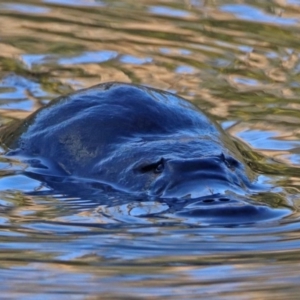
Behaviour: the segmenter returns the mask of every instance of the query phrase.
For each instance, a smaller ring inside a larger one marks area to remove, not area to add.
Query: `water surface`
[[[21,119],[59,95],[107,81],[122,81],[142,84],[170,91],[189,99],[214,117],[233,138],[244,143],[246,159],[256,173],[258,183],[269,188],[264,195],[257,195],[257,199],[278,208],[289,207],[294,212],[282,219],[239,226],[227,226],[208,224],[196,218],[157,218],[140,216],[162,211],[166,208],[161,203],[142,201],[123,202],[113,196],[111,200],[114,205],[101,205],[95,200],[71,197],[61,194],[54,195],[46,185],[23,175],[24,164],[1,158],[0,203],[0,273],[3,297],[13,299],[94,299],[152,298],[163,299],[208,299],[297,299],[299,290],[300,222],[298,208],[300,201],[300,135],[299,126],[300,120],[299,1],[178,1],[148,0],[140,1],[48,0],[6,1],[0,0],[0,120],[2,125],[12,120]]]

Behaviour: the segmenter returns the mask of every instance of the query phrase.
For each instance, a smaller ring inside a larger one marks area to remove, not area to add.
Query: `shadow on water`
[[[213,222],[215,216],[223,213],[227,202],[233,201],[227,215],[236,215],[233,197],[242,203],[249,195],[214,195],[192,201],[168,199],[144,198],[117,192],[106,186],[76,181],[62,182],[64,188],[51,188],[41,180],[25,176],[26,163],[2,157],[0,163],[0,276],[2,283],[2,296],[11,299],[58,298],[63,299],[108,298],[158,298],[269,299],[298,299],[300,227],[298,207],[300,184],[299,161],[299,107],[299,1],[151,1],[106,1],[82,0],[78,1],[56,0],[5,1],[0,2],[0,109],[1,123],[6,124],[12,120],[21,120],[57,96],[107,81],[120,81],[138,83],[173,92],[191,100],[208,113],[232,136],[245,160],[257,176],[256,183],[266,188],[250,195],[251,201],[268,212],[269,207],[280,215],[253,222]],[[245,215],[252,210],[248,200],[243,208]]]

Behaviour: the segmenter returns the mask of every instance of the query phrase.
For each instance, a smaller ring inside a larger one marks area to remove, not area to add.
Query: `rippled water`
[[[98,201],[52,195],[46,185],[22,175],[24,164],[1,159],[0,202],[0,276],[2,284],[1,296],[5,298],[40,299],[130,298],[211,299],[298,299],[299,288],[300,222],[298,208],[300,201],[299,185],[300,181],[300,111],[299,58],[300,0],[249,1],[210,1],[192,0],[182,1],[146,0],[142,1],[48,0],[5,1],[0,0],[0,112],[2,125],[13,119],[21,119],[57,96],[105,81],[121,81],[139,83],[174,92],[194,102],[210,114],[234,137],[249,146],[246,152],[247,159],[258,176],[258,182],[269,187],[269,194],[264,195],[264,201],[278,207],[290,207],[294,212],[284,219],[243,226],[227,226],[204,224],[195,218],[169,219],[143,218],[139,216],[162,210],[161,203],[135,202],[109,206],[99,205]]]

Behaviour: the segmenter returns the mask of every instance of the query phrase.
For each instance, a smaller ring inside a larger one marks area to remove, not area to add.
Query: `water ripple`
[[[51,0],[3,1],[0,5],[0,119],[2,126],[11,120],[24,118],[57,96],[106,81],[121,81],[139,83],[174,92],[194,101],[200,108],[210,113],[236,141],[247,163],[258,174],[257,183],[269,189],[267,193],[256,195],[255,200],[289,212],[285,217],[255,224],[211,224],[195,218],[168,213],[168,204],[155,201],[136,201],[108,195],[105,203],[100,203],[99,195],[91,199],[54,192],[42,182],[22,176],[25,164],[1,158],[0,165],[0,275],[2,282],[2,296],[6,298],[56,298],[62,299],[150,297],[180,299],[184,298],[245,299],[298,299],[299,266],[300,148],[300,118],[299,89],[300,52],[298,31],[300,4],[298,0],[280,1],[214,1],[143,1]]]

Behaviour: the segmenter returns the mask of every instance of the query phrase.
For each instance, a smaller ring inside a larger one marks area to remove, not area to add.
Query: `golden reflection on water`
[[[287,56],[282,53],[277,53],[278,57],[273,59],[266,56],[272,41],[264,40],[264,34],[275,32],[285,36],[285,40],[290,41],[293,37],[287,28],[280,28],[275,24],[261,24],[261,32],[252,32],[257,26],[255,22],[243,22],[234,19],[232,14],[221,10],[208,3],[197,8],[178,3],[174,5],[186,13],[181,19],[161,14],[151,14],[151,7],[166,7],[159,3],[147,1],[129,8],[132,3],[119,8],[117,2],[109,3],[103,7],[85,7],[83,12],[77,7],[54,4],[43,4],[38,1],[31,1],[31,5],[35,4],[38,7],[48,7],[44,13],[38,14],[8,9],[3,12],[0,21],[0,31],[2,39],[9,42],[3,44],[1,57],[13,60],[9,63],[26,70],[36,76],[46,73],[47,77],[54,77],[62,84],[72,88],[85,87],[104,81],[114,80],[139,82],[161,88],[174,90],[193,99],[197,98],[201,99],[202,89],[209,94],[205,100],[213,99],[212,91],[206,88],[206,82],[226,80],[236,90],[246,91],[248,85],[230,81],[233,76],[244,73],[248,79],[259,77],[255,86],[256,91],[271,92],[282,90],[287,83],[286,70],[291,61],[297,62],[298,58],[293,52]],[[117,57],[101,64],[89,63],[65,64],[57,68],[59,58],[64,56],[69,57],[88,51],[101,51],[103,50],[116,51]],[[44,64],[34,61],[29,67],[21,56],[27,53],[45,56]],[[129,63],[121,63],[124,55],[129,55],[137,59],[151,58],[151,60],[141,64]],[[227,118],[226,107],[231,105],[227,98],[226,100],[222,117]],[[176,68],[182,68],[183,72],[176,72]],[[226,74],[232,67],[234,72]],[[293,91],[285,87],[292,96]],[[8,60],[4,60],[3,64],[9,64]],[[239,47],[248,48],[240,51]],[[293,29],[299,26],[295,23]],[[246,30],[246,26],[253,27]],[[8,69],[14,66],[7,66]]]
[[[119,81],[139,83],[175,92],[195,102],[223,125],[231,135],[245,143],[245,152],[254,169],[278,192],[278,199],[267,199],[280,204],[285,197],[298,208],[300,203],[299,112],[299,19],[300,5],[299,1],[177,1],[144,0],[140,1],[45,0],[7,1],[0,0],[0,112],[2,125],[12,119],[22,119],[58,95],[106,81]],[[23,195],[28,190],[42,191],[47,189],[36,181],[12,176],[14,170],[21,170],[25,166],[12,164],[10,171],[8,161],[0,161],[2,167],[0,185],[0,275],[4,288],[2,295],[8,298],[58,296],[62,299],[73,296],[79,298],[112,298],[141,297],[182,299],[186,298],[243,299],[296,299],[299,279],[299,237],[298,212],[281,223],[276,221],[256,227],[236,228],[208,227],[195,228],[166,220],[165,227],[159,225],[162,220],[144,220],[142,228],[136,224],[134,216],[126,216],[126,211],[165,209],[156,202],[152,205],[104,207],[63,197],[31,196]]]

